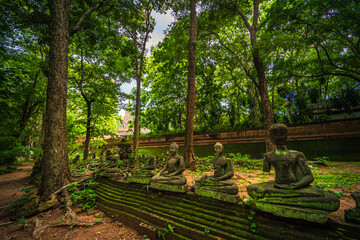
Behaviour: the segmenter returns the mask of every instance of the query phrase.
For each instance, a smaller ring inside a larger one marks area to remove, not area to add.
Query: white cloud
[[[153,46],[157,45],[160,41],[162,41],[165,36],[163,32],[166,30],[169,24],[174,21],[174,19],[170,13],[169,10],[166,14],[162,14],[155,12],[152,13],[152,15],[155,19],[156,23],[153,33],[149,36],[151,36],[151,38],[148,43],[148,49],[149,49]]]

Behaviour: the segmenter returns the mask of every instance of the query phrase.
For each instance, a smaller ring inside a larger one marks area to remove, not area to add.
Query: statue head
[[[220,142],[217,142],[214,146],[215,152],[219,154],[223,152],[224,147],[223,146]]]
[[[177,143],[176,142],[172,142],[170,146],[170,153],[173,154],[178,152],[179,147]]]
[[[287,126],[283,124],[273,124],[270,128],[270,135],[271,139],[277,146],[281,145],[285,145],[286,143],[288,130],[287,132]]]

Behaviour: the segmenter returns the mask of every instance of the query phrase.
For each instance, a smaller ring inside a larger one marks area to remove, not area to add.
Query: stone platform
[[[214,199],[230,203],[238,203],[241,199],[239,195],[233,195],[217,192],[206,190],[200,188],[196,188],[194,191],[195,194],[198,195],[210,198],[214,198]]]
[[[150,188],[155,189],[162,191],[167,191],[181,193],[187,193],[189,188],[187,184],[183,185],[171,185],[156,183],[150,183]]]
[[[274,182],[264,182],[262,183],[255,184],[247,186],[248,194],[254,199],[256,207],[263,211],[271,213],[275,215],[284,217],[307,220],[307,221],[319,223],[327,223],[329,213],[335,211],[339,208],[340,204],[338,197],[330,192],[310,186],[301,189],[291,190],[279,189],[273,187]]]
[[[127,180],[128,182],[141,184],[148,185],[150,184],[150,179],[152,178],[144,177],[128,177]]]
[[[257,211],[255,207],[244,204],[231,204],[214,199],[197,195],[191,192],[185,193],[168,192],[164,191],[160,196],[158,190],[154,191],[147,186],[141,184],[120,182],[110,178],[99,178],[96,190],[98,207],[108,215],[121,221],[137,230],[140,234],[144,234],[151,239],[163,239],[158,232],[165,233],[169,223],[174,229],[173,233],[166,233],[165,238],[174,240],[181,239],[209,239],[213,240],[224,239],[229,240],[252,239],[257,240],[264,239],[285,240],[292,239],[297,240],[311,239],[315,240],[322,239],[359,239],[360,225],[349,224],[330,218],[326,224],[311,223],[307,221],[278,217],[268,213]]]

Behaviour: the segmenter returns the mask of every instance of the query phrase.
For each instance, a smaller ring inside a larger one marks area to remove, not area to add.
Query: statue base
[[[346,222],[350,222],[360,224],[360,208],[349,208],[351,209],[346,209],[345,212],[345,218]]]
[[[195,188],[194,193],[197,195],[215,199],[217,200],[226,202],[231,203],[238,203],[241,199],[239,195],[232,195],[224,193],[207,190],[206,190],[199,188]]]
[[[187,184],[183,185],[172,185],[157,183],[150,183],[150,188],[151,188],[159,190],[172,192],[185,193],[188,191],[188,186]]]
[[[151,176],[150,178],[146,177],[141,177],[131,176],[127,178],[128,183],[129,182],[141,184],[147,185],[151,184],[150,183]]]
[[[262,211],[271,213],[277,216],[289,218],[300,219],[306,220],[310,222],[322,223],[322,224],[327,222],[329,213],[326,211],[317,210],[313,209],[302,208],[291,206],[280,205],[276,204],[260,202],[255,202],[256,207],[260,210]]]
[[[278,216],[299,219],[303,219],[311,222],[324,223],[327,221],[329,212],[337,211],[340,205],[338,197],[330,192],[322,190],[312,186],[310,186],[300,189],[289,190],[274,188],[274,182],[265,182],[263,183],[248,185],[247,190],[248,194],[255,200],[255,204],[260,210],[271,213]]]
[[[110,178],[113,178],[117,176],[119,171],[117,167],[110,167],[106,166],[101,168],[96,172],[100,175],[99,176]]]

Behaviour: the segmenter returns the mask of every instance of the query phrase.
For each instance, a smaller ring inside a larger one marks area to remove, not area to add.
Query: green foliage
[[[313,185],[319,188],[328,190],[329,191],[340,197],[344,194],[335,190],[334,191],[334,187],[336,189],[345,187],[348,188],[352,188],[356,186],[360,181],[360,176],[357,174],[352,173],[348,171],[341,170],[333,167],[330,167],[329,172],[314,172],[313,174],[315,178]]]
[[[235,165],[249,169],[259,169],[260,166],[262,166],[262,159],[251,159],[249,154],[242,155],[241,153],[228,153],[227,156],[228,157],[232,159],[234,165]]]
[[[170,233],[174,233],[174,227],[169,224],[168,223],[168,227],[163,229],[163,232],[159,230],[158,231],[158,236],[162,238],[164,240],[166,240],[166,236],[172,234]]]
[[[323,157],[314,157],[314,160],[317,161],[321,162],[322,163],[328,163],[329,161],[329,157],[325,156],[321,156]]]
[[[20,217],[22,218],[16,219],[16,222],[13,223],[14,226],[19,225],[23,226],[24,230],[27,231],[29,230],[31,226],[28,224],[26,223],[30,220],[24,217]]]
[[[68,189],[70,194],[70,196],[73,202],[78,205],[84,210],[89,209],[95,207],[97,207],[96,202],[96,197],[95,188],[98,183],[90,180],[88,183],[85,183],[81,185],[79,184],[73,184],[69,185]]]

